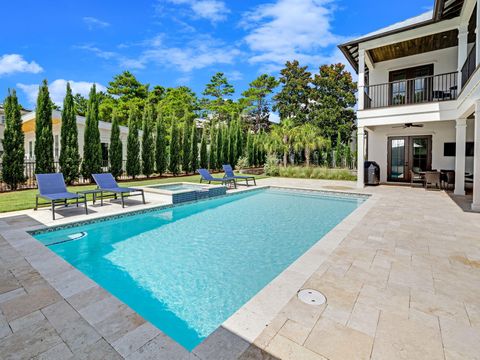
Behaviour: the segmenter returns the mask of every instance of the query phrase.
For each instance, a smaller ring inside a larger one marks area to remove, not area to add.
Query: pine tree
[[[216,134],[215,127],[211,125],[210,128],[210,148],[208,160],[209,165],[209,169],[214,170],[216,167],[217,150],[216,143]]]
[[[4,151],[2,165],[2,180],[9,185],[12,190],[16,190],[19,184],[21,184],[24,180],[24,135],[22,131],[22,123],[20,109],[15,90],[8,91],[8,95],[4,102],[5,118],[5,126],[3,144]]]
[[[145,107],[143,118],[142,137],[142,171],[145,176],[149,177],[154,171],[154,150],[153,127],[153,122],[154,110],[153,105]]]
[[[156,128],[156,136],[155,141],[156,143],[155,150],[156,170],[159,175],[161,175],[166,172],[168,160],[167,162],[167,144],[165,126],[162,116],[159,113],[157,117]]]
[[[200,168],[204,168],[207,169],[209,165],[208,163],[208,159],[207,140],[206,131],[205,126],[202,131],[202,135],[200,149]]]
[[[91,175],[102,171],[102,153],[100,139],[100,134],[98,125],[99,107],[98,97],[96,91],[95,83],[91,89],[89,95],[85,126],[84,143],[82,169],[82,174],[84,178],[91,178]]]
[[[134,178],[139,175],[141,171],[140,160],[140,147],[138,131],[138,124],[140,120],[140,115],[139,111],[137,107],[131,107],[129,115],[128,127],[127,150],[127,156],[126,171],[128,175]]]
[[[122,143],[120,137],[120,131],[119,122],[120,120],[116,111],[114,111],[112,118],[112,123],[110,143],[109,151],[110,165],[110,171],[113,176],[117,178],[122,174],[123,170],[123,148]]]
[[[191,126],[192,122],[190,121],[185,121],[183,125],[182,138],[182,171],[184,171],[187,175],[190,171],[191,157],[192,157],[191,150],[191,131],[192,127]]]
[[[47,80],[43,80],[43,82],[39,89],[37,101],[36,114],[36,120],[35,124],[36,128],[35,133],[35,173],[50,173],[55,171],[54,166],[53,144],[52,121],[52,102],[49,95]]]
[[[215,165],[214,169],[217,169],[221,168],[222,163],[223,159],[223,139],[222,141],[223,135],[223,131],[221,126],[220,125],[217,129],[216,134],[216,146],[215,144],[216,149],[215,156],[215,161],[214,163]]]
[[[171,135],[170,146],[170,154],[169,169],[171,173],[175,176],[179,174],[179,168],[181,159],[180,152],[181,148],[180,143],[180,138],[178,128],[175,119],[172,119]]]
[[[80,157],[78,149],[78,131],[76,121],[76,112],[71,88],[69,83],[67,83],[66,94],[63,104],[61,131],[61,147],[59,160],[61,172],[62,172],[67,183],[72,184],[77,179],[79,175]]]

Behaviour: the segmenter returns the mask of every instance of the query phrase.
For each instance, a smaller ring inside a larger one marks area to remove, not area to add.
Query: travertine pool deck
[[[360,191],[373,194],[372,198],[336,228],[322,246],[286,270],[295,286],[283,289],[282,298],[287,297],[285,303],[268,297],[268,288],[262,304],[262,296],[244,312],[229,320],[190,354],[130,309],[30,237],[25,231],[47,225],[86,219],[81,209],[65,209],[65,217],[52,223],[50,210],[28,211],[0,215],[0,359],[7,359],[101,359],[273,359],[480,359],[480,214],[463,212],[448,195],[442,192],[405,187],[381,186]],[[324,190],[355,191],[353,183],[311,180],[273,179],[259,180],[259,185],[289,186]],[[321,306],[304,305],[296,297],[296,291],[302,288],[311,288],[324,292],[328,304]],[[107,203],[104,207],[90,207],[93,211],[87,218],[122,212],[121,205]],[[126,211],[167,203],[164,198],[149,195],[145,206],[132,199]],[[271,302],[277,309],[267,316]]]

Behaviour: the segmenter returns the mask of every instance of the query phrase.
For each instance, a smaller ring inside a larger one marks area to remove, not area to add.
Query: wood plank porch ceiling
[[[418,54],[452,47],[458,45],[458,30],[454,29],[449,31],[443,32],[401,42],[384,46],[369,50],[371,57],[374,62],[380,62]]]

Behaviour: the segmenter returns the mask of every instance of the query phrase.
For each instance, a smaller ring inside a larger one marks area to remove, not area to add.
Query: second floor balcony
[[[364,109],[371,109],[395,106],[420,104],[425,103],[454,100],[458,97],[458,72],[451,72],[442,74],[416,77],[393,81],[381,84],[365,86],[364,105]]]

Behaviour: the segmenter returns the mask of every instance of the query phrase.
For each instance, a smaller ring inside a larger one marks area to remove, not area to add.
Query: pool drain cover
[[[303,302],[310,305],[322,305],[326,303],[326,298],[323,294],[318,291],[311,289],[303,289],[298,292],[298,298]]]

